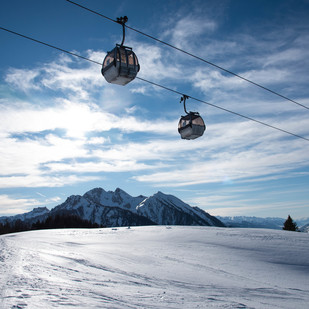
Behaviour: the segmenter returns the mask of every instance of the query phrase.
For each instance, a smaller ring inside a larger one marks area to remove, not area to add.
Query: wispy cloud
[[[260,205],[254,205],[252,200],[247,200],[234,202],[236,205],[243,204],[240,206],[233,206],[231,201],[226,200],[226,203],[231,205],[228,207],[218,207],[219,202],[214,203],[217,207],[215,208],[207,208],[208,212],[216,216],[242,216],[245,214],[248,216],[256,216],[260,213],[271,213],[271,216],[284,217],[290,214],[292,209],[294,215],[299,218],[301,217],[304,212],[306,212],[308,206],[304,200],[303,203],[298,201],[293,202],[289,201],[288,202],[272,203],[267,203],[267,201],[260,201]],[[281,215],[285,212],[285,216]]]
[[[36,69],[35,70],[31,69],[21,69],[11,68],[6,76],[5,81],[13,86],[23,90],[24,91],[35,90],[39,90],[40,86],[36,83],[36,78],[38,78],[40,74],[40,70]]]
[[[167,40],[172,44],[179,48],[184,48],[191,51],[194,50],[197,45],[201,40],[205,33],[212,33],[216,30],[218,25],[216,21],[204,15],[202,16],[196,12],[192,11],[192,12],[180,18],[179,19],[176,13],[168,22],[167,20],[168,25],[165,30],[162,34],[162,37]]]
[[[31,211],[34,206],[40,205],[39,201],[35,199],[24,199],[26,198],[14,199],[11,198],[7,195],[0,195],[0,213],[8,216],[26,212],[25,211],[25,209],[31,209]]]
[[[194,188],[221,184],[248,188],[251,193],[267,182],[295,178],[298,172],[306,173],[307,163],[308,143],[280,132],[190,99],[187,109],[199,111],[206,122],[207,128],[203,138],[192,141],[181,140],[177,131],[178,120],[183,110],[177,95],[144,83],[137,79],[125,87],[108,84],[101,75],[101,66],[65,55],[61,55],[50,62],[25,69],[10,68],[4,78],[6,84],[0,88],[5,95],[0,100],[0,188],[37,187],[57,187],[106,179],[106,173],[126,173],[127,180],[133,183],[169,190],[190,190]],[[226,36],[218,35],[225,18],[214,18],[223,15],[224,8],[213,16],[202,14],[196,2],[186,15],[175,12],[160,25],[160,38],[259,83],[289,95],[305,104],[309,104],[307,86],[308,81],[307,60],[308,41],[304,33],[296,33],[289,29],[274,29],[263,36],[258,32],[243,31]],[[160,44],[149,41],[129,40],[128,45],[133,46],[141,65],[139,76],[222,107],[254,118],[302,136],[309,136],[309,119],[304,109],[255,87],[236,77]],[[256,204],[258,200],[247,198],[248,191],[228,192],[226,196],[218,191],[210,195],[204,193],[191,201],[202,207],[206,200],[208,209],[214,209],[219,205],[222,211],[234,209],[235,214],[249,203]],[[103,61],[105,53],[99,50],[87,50],[81,54],[99,62]],[[10,196],[2,198],[2,204],[8,207]],[[239,204],[232,206],[236,198]],[[292,44],[284,44],[288,39]]]
[[[205,138],[194,144],[194,151],[191,156],[189,151],[185,160],[182,156],[172,170],[158,172],[136,176],[135,179],[139,181],[152,183],[159,187],[164,186],[174,187],[192,185],[207,183],[221,183],[227,178],[233,181],[238,180],[247,180],[269,175],[276,175],[277,179],[280,179],[282,173],[307,166],[307,151],[309,151],[309,145],[300,141],[295,141],[288,139],[285,141],[271,131],[260,127],[249,122],[244,122],[240,123],[234,123],[217,125],[213,125],[212,129],[217,132],[206,132]],[[288,153],[284,149],[289,149]]]
[[[177,119],[165,118],[153,119],[141,118],[131,113],[136,107],[127,108],[119,115],[105,110],[99,104],[101,96],[94,96],[93,89],[97,87],[102,88],[105,101],[114,101],[117,94],[114,89],[102,86],[102,78],[94,77],[92,64],[85,68],[83,63],[75,63],[71,60],[60,58],[59,63],[55,61],[46,65],[40,74],[33,73],[37,79],[36,84],[43,88],[37,89],[28,81],[26,86],[10,71],[6,80],[23,91],[39,91],[45,87],[50,87],[69,95],[70,99],[60,99],[56,97],[51,107],[48,103],[52,98],[48,98],[44,106],[37,107],[29,102],[21,104],[22,108],[6,107],[1,115],[1,157],[2,186],[19,186],[23,179],[26,187],[42,185],[59,186],[69,182],[74,183],[91,179],[99,179],[99,172],[115,172],[140,171],[133,178],[138,181],[152,184],[159,187],[164,186],[175,187],[206,183],[218,183],[228,178],[232,180],[249,179],[253,177],[264,177],[271,174],[279,175],[288,170],[302,167],[306,164],[303,149],[297,142],[277,142],[281,132],[275,132],[248,121],[234,122],[222,122],[218,124],[211,124],[211,128],[206,130],[205,137],[192,143],[180,140],[177,131]],[[202,83],[201,76],[196,73],[193,78],[196,82],[196,86],[208,90],[220,84],[225,90],[246,87],[235,78],[226,78],[220,73],[214,72],[206,76],[209,82]],[[297,115],[297,125],[292,117],[268,117],[267,121],[290,128],[301,134],[307,134],[308,121],[306,117]],[[132,141],[129,135],[140,132],[156,138],[152,141]],[[117,141],[113,132],[118,132],[127,137]],[[289,154],[284,153],[283,148],[289,145]],[[75,176],[82,173],[95,173],[91,175]],[[242,105],[242,109],[253,108],[249,106]],[[186,149],[195,155],[189,157]],[[151,65],[145,72],[152,72]],[[58,175],[68,173],[71,175]]]

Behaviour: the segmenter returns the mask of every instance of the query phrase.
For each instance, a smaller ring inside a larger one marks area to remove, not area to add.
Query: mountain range
[[[286,219],[273,217],[265,218],[243,216],[225,217],[220,216],[216,217],[212,216],[205,211],[197,207],[192,207],[174,196],[165,194],[160,191],[149,197],[141,195],[134,197],[119,188],[114,191],[106,191],[101,188],[95,188],[82,195],[73,195],[67,198],[65,202],[57,206],[50,210],[45,207],[38,207],[27,213],[7,217],[0,217],[0,223],[4,224],[7,223],[14,224],[18,219],[30,225],[39,221],[41,222],[50,216],[54,217],[58,215],[75,215],[83,219],[99,225],[109,227],[137,225],[191,225],[229,227],[254,228],[282,229],[284,223]],[[309,218],[303,218],[296,221],[300,231],[305,232],[309,232]]]
[[[19,215],[8,217],[0,217],[0,223],[13,223],[18,220],[26,222],[29,224],[44,220],[50,216],[54,217],[58,215],[76,215],[82,219],[107,227],[147,225],[188,225],[211,226],[218,226],[223,227],[224,225],[220,220],[197,207],[192,207],[174,196],[165,194],[160,191],[149,197],[141,195],[134,197],[119,188],[114,191],[106,191],[101,188],[95,188],[82,195],[73,195],[67,198],[65,202],[49,210],[45,207],[34,208],[31,212]]]
[[[240,216],[227,216],[225,217],[221,216],[216,217],[227,226],[225,227],[229,227],[252,228],[257,228],[278,229],[282,229],[286,218],[272,217],[262,218],[258,217]],[[300,231],[305,232],[308,230],[309,218],[303,218],[301,219],[294,220],[298,226]],[[307,225],[307,230],[306,228]]]

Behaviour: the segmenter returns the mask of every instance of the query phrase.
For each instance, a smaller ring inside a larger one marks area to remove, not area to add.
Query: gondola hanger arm
[[[117,18],[117,23],[121,24],[123,28],[123,38],[120,46],[123,46],[125,39],[125,24],[128,20],[128,17],[126,16],[121,17]]]
[[[188,98],[190,97],[184,94],[181,98],[180,103],[182,103],[183,101],[184,105],[184,110],[186,114],[189,114],[186,109],[186,104],[185,106],[186,99],[190,99]]]

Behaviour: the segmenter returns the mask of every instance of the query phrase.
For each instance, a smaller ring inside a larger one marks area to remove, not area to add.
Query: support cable
[[[129,26],[125,25],[125,27],[142,35],[154,40],[167,46],[183,53],[187,55],[203,62],[216,68],[234,76],[260,88],[273,94],[293,103],[304,108],[309,110],[309,107],[306,106],[275,91],[240,75],[235,73],[220,66],[214,63],[204,59],[191,53],[184,50],[164,41],[154,37],[141,31]],[[118,22],[108,17],[102,14],[88,8],[75,2],[70,0],[65,0],[68,2],[88,11],[109,20],[113,22]]]
[[[199,102],[213,107],[221,110],[235,115],[246,119],[260,124],[268,127],[282,132],[293,136],[299,138],[309,141],[309,139],[307,138],[293,133],[280,128],[261,121],[251,117],[233,111],[214,104],[210,103],[200,99],[190,96],[187,95],[187,97]],[[161,85],[157,83],[155,83],[139,77],[135,78],[138,79],[153,85],[175,93],[180,95],[184,94],[176,90]]]
[[[66,50],[55,46],[44,42],[33,38],[16,32],[0,26],[0,29],[16,35],[27,39],[35,42],[52,48],[60,51],[71,55],[91,62],[94,63],[102,65],[103,64],[98,62],[82,56],[80,55]]]
[[[199,102],[213,107],[221,110],[235,115],[271,128],[282,132],[289,135],[305,140],[309,142],[309,138],[304,137],[285,130],[275,126],[269,124],[248,116],[239,113],[219,106],[197,98],[187,95],[187,97]],[[80,55],[55,46],[51,44],[47,43],[19,33],[0,26],[0,29],[32,41],[46,46],[68,54],[99,65],[101,66],[103,64],[101,63],[86,57]],[[168,87],[145,79],[140,77],[136,77],[136,79],[166,90],[182,96],[184,95],[183,93]]]

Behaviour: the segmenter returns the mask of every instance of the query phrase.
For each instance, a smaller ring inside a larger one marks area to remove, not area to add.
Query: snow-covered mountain
[[[134,212],[136,212],[136,206],[148,197],[141,195],[137,197],[133,197],[118,187],[114,192],[110,191],[106,192],[103,188],[95,188],[85,193],[83,197],[88,200],[106,206],[112,206],[117,207]]]
[[[309,224],[309,218],[301,218],[294,221],[297,223],[297,224],[299,228],[305,227],[304,226]]]
[[[305,225],[300,228],[299,231],[307,233],[309,233],[309,223]]]
[[[0,217],[0,223],[4,223],[9,222],[9,223],[14,222],[18,220],[25,221],[29,221],[27,222],[32,223],[38,220],[41,220],[39,221],[46,219],[49,214],[50,210],[45,207],[37,207],[39,208],[35,208],[31,211],[23,214],[19,214],[14,216],[4,216]]]
[[[83,219],[106,227],[125,226],[149,225],[156,224],[156,223],[125,208],[129,206],[133,208],[133,204],[129,204],[135,199],[123,191],[119,189],[114,192],[107,192],[102,189],[93,189],[82,196],[78,195],[72,195],[63,203],[57,206],[51,210],[51,215],[54,216],[58,214],[72,214],[77,215]],[[127,199],[123,199],[126,195]],[[137,197],[136,200],[140,200]]]
[[[144,196],[133,197],[124,191],[118,188],[114,191],[106,191],[101,188],[96,188],[89,191],[82,196],[77,195],[71,196],[63,203],[52,210],[50,214],[55,215],[61,213],[71,213],[76,214],[83,219],[100,224],[100,225],[112,227],[117,226],[158,224],[181,225],[219,226],[224,226],[219,220],[199,208],[190,206],[174,196],[159,192],[148,198]]]
[[[136,208],[137,213],[145,217],[146,217],[160,225],[190,225],[213,226],[224,226],[221,221],[214,217],[197,207],[192,207],[182,201],[176,197],[171,195],[167,195],[159,191],[159,192],[141,202]]]
[[[73,195],[67,198],[65,202],[57,206],[50,211],[46,208],[37,208],[28,213],[11,217],[4,217],[0,218],[0,222],[6,223],[7,222],[12,223],[19,219],[30,224],[39,221],[45,220],[47,216],[66,215],[76,215],[83,219],[106,227],[127,226],[152,225],[160,224],[169,225],[188,225],[211,226],[225,226],[221,221],[197,207],[192,207],[174,196],[159,192],[147,198],[141,195],[134,197],[119,188],[114,191],[106,191],[101,188],[95,188],[82,195]]]
[[[13,216],[8,216],[0,217],[0,223],[4,224],[8,222],[11,224],[19,220],[25,221],[31,225],[32,223],[45,220],[50,215],[55,216],[58,214],[74,214],[93,223],[109,227],[121,226],[150,225],[156,224],[163,225],[183,225],[220,226],[250,228],[282,229],[285,219],[283,218],[270,217],[266,218],[244,216],[224,217],[214,217],[198,207],[192,207],[174,196],[165,194],[160,191],[149,197],[141,195],[134,197],[119,188],[114,191],[106,191],[101,188],[95,188],[82,195],[73,195],[67,198],[65,202],[57,206],[50,211],[45,207],[34,208],[33,210],[27,213]],[[295,220],[301,232],[308,232],[309,218],[304,218]]]

